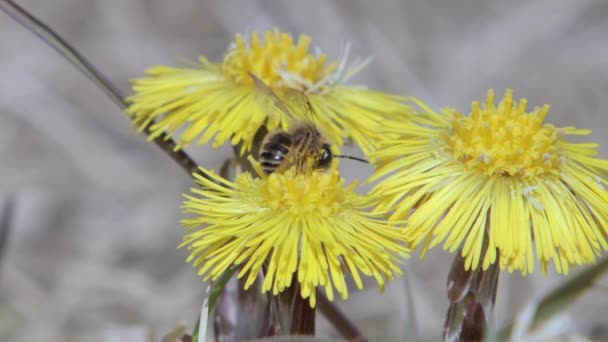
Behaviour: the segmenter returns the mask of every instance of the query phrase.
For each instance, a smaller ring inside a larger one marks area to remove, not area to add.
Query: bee
[[[262,81],[254,75],[250,73],[256,88],[266,100],[273,100],[275,108],[292,118],[297,120],[288,131],[280,130],[267,134],[261,145],[258,158],[264,173],[269,174],[278,171],[280,172],[295,166],[298,173],[311,166],[312,169],[325,170],[329,168],[334,158],[346,158],[367,163],[367,161],[356,157],[341,155],[333,155],[330,142],[314,123],[313,119],[315,114],[311,105],[305,94],[294,90],[289,92],[288,96],[281,99]],[[314,165],[307,165],[310,161]]]
[[[294,166],[300,171],[306,168],[308,160],[313,162],[312,169],[327,169],[331,164],[333,157],[330,145],[320,131],[312,124],[305,122],[296,124],[290,131],[279,131],[268,134],[264,139],[259,155],[259,160],[261,164],[263,171],[267,174]]]

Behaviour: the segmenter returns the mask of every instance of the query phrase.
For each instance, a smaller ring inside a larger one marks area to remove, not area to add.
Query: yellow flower
[[[568,135],[588,135],[591,131],[567,127],[559,128],[543,122],[550,109],[548,105],[526,112],[527,100],[514,101],[511,90],[507,91],[504,99],[496,106],[494,102],[494,92],[490,90],[484,105],[473,101],[471,113],[467,116],[451,109],[437,114],[420,101],[412,99],[423,111],[416,121],[386,123],[388,133],[400,134],[398,138],[385,140],[376,155],[380,166],[372,180],[387,177],[371,192],[385,196],[379,210],[393,209],[392,219],[407,219],[408,240],[414,247],[423,244],[422,253],[445,240],[444,248],[453,252],[462,247],[466,268],[475,270],[481,263],[484,270],[499,259],[501,269],[520,270],[524,274],[534,271],[534,245],[544,273],[552,260],[558,272],[568,274],[570,265],[590,263],[607,247],[606,237],[608,224],[608,194],[605,188],[608,171],[608,161],[595,158],[597,145],[590,143],[572,143],[564,139]],[[483,244],[486,234],[488,247],[484,254]]]
[[[187,195],[184,204],[185,212],[196,215],[181,222],[189,232],[180,247],[187,246],[192,251],[187,262],[193,262],[194,267],[200,268],[199,275],[205,275],[205,279],[216,279],[231,266],[236,265],[240,268],[239,277],[247,276],[245,284],[246,289],[252,284],[265,264],[265,279],[261,290],[277,294],[292,284],[292,277],[300,283],[302,298],[309,298],[310,306],[315,307],[317,286],[324,287],[329,300],[333,300],[334,288],[343,299],[349,297],[344,272],[350,273],[358,289],[364,288],[360,273],[375,278],[381,288],[396,274],[400,275],[399,257],[406,254],[407,248],[402,245],[403,229],[388,224],[383,215],[368,212],[376,200],[372,197],[359,195],[354,192],[355,184],[345,187],[335,163],[328,172],[310,170],[297,174],[291,169],[282,174],[276,172],[267,177],[259,170],[261,178],[255,178],[249,173],[242,174],[232,183],[207,170],[203,170],[211,175],[212,181],[194,174],[203,189],[192,189],[193,196]]]
[[[368,134],[370,128],[381,123],[384,117],[394,112],[403,112],[405,106],[400,97],[358,87],[349,87],[342,84],[366,66],[372,60],[358,61],[347,67],[348,46],[341,61],[328,63],[326,54],[318,52],[310,54],[311,37],[302,34],[296,43],[289,34],[274,30],[266,31],[263,41],[256,31],[252,33],[249,40],[238,34],[226,53],[221,63],[213,63],[200,56],[200,64],[190,68],[178,68],[163,66],[153,67],[147,71],[147,76],[133,81],[134,94],[128,99],[131,103],[128,113],[134,117],[136,125],[143,128],[153,120],[151,139],[165,131],[170,136],[180,132],[177,148],[185,147],[196,141],[202,145],[214,138],[213,146],[217,147],[230,140],[233,145],[243,143],[241,153],[251,151],[253,136],[265,123],[270,131],[281,126],[285,130],[292,119],[281,113],[273,113],[259,107],[250,73],[254,74],[280,96],[293,89],[306,93],[313,109],[317,114],[313,119],[335,144],[342,145],[346,139],[352,139],[367,153],[373,148],[373,137]]]

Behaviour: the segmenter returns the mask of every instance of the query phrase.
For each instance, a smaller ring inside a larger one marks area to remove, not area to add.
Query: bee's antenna
[[[364,159],[352,156],[346,155],[337,155],[333,157],[340,158],[354,160],[368,164],[370,162]]]

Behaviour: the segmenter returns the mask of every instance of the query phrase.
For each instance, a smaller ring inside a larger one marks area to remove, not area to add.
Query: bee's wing
[[[260,79],[252,73],[248,73],[254,82],[256,92],[255,95],[257,103],[267,115],[277,118],[286,115],[293,121],[305,121],[310,123],[314,123],[314,112],[309,100],[304,93],[296,90],[288,90],[282,95],[277,94]]]

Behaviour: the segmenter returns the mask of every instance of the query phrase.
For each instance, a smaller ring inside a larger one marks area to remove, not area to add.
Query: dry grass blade
[[[128,106],[119,90],[110,83],[103,74],[96,69],[86,58],[68,43],[57,33],[29,12],[10,0],[0,0],[0,9],[15,20],[58,52],[78,70],[90,80],[112,100],[123,112]],[[190,175],[196,172],[201,172],[196,163],[191,157],[182,150],[176,150],[176,144],[172,139],[163,133],[153,140],[156,145],[167,154]],[[144,129],[146,136],[150,134],[149,129],[153,122]]]
[[[413,272],[406,263],[403,267],[404,273],[399,281],[401,286],[402,286],[403,296],[400,297],[401,301],[399,305],[400,309],[399,311],[402,329],[402,342],[416,342],[420,340],[417,323],[416,309],[415,305],[411,279],[410,278],[413,274]]]
[[[2,261],[8,244],[8,240],[15,210],[16,202],[14,196],[9,195],[0,214],[0,261]]]
[[[608,271],[608,258],[604,258],[602,261],[574,276],[571,276],[565,283],[558,287],[542,298],[539,302],[529,330],[534,330],[547,321],[564,310],[586,291],[593,286],[596,279]],[[501,341],[509,340],[514,327],[514,324],[510,324],[501,331],[499,336]]]

